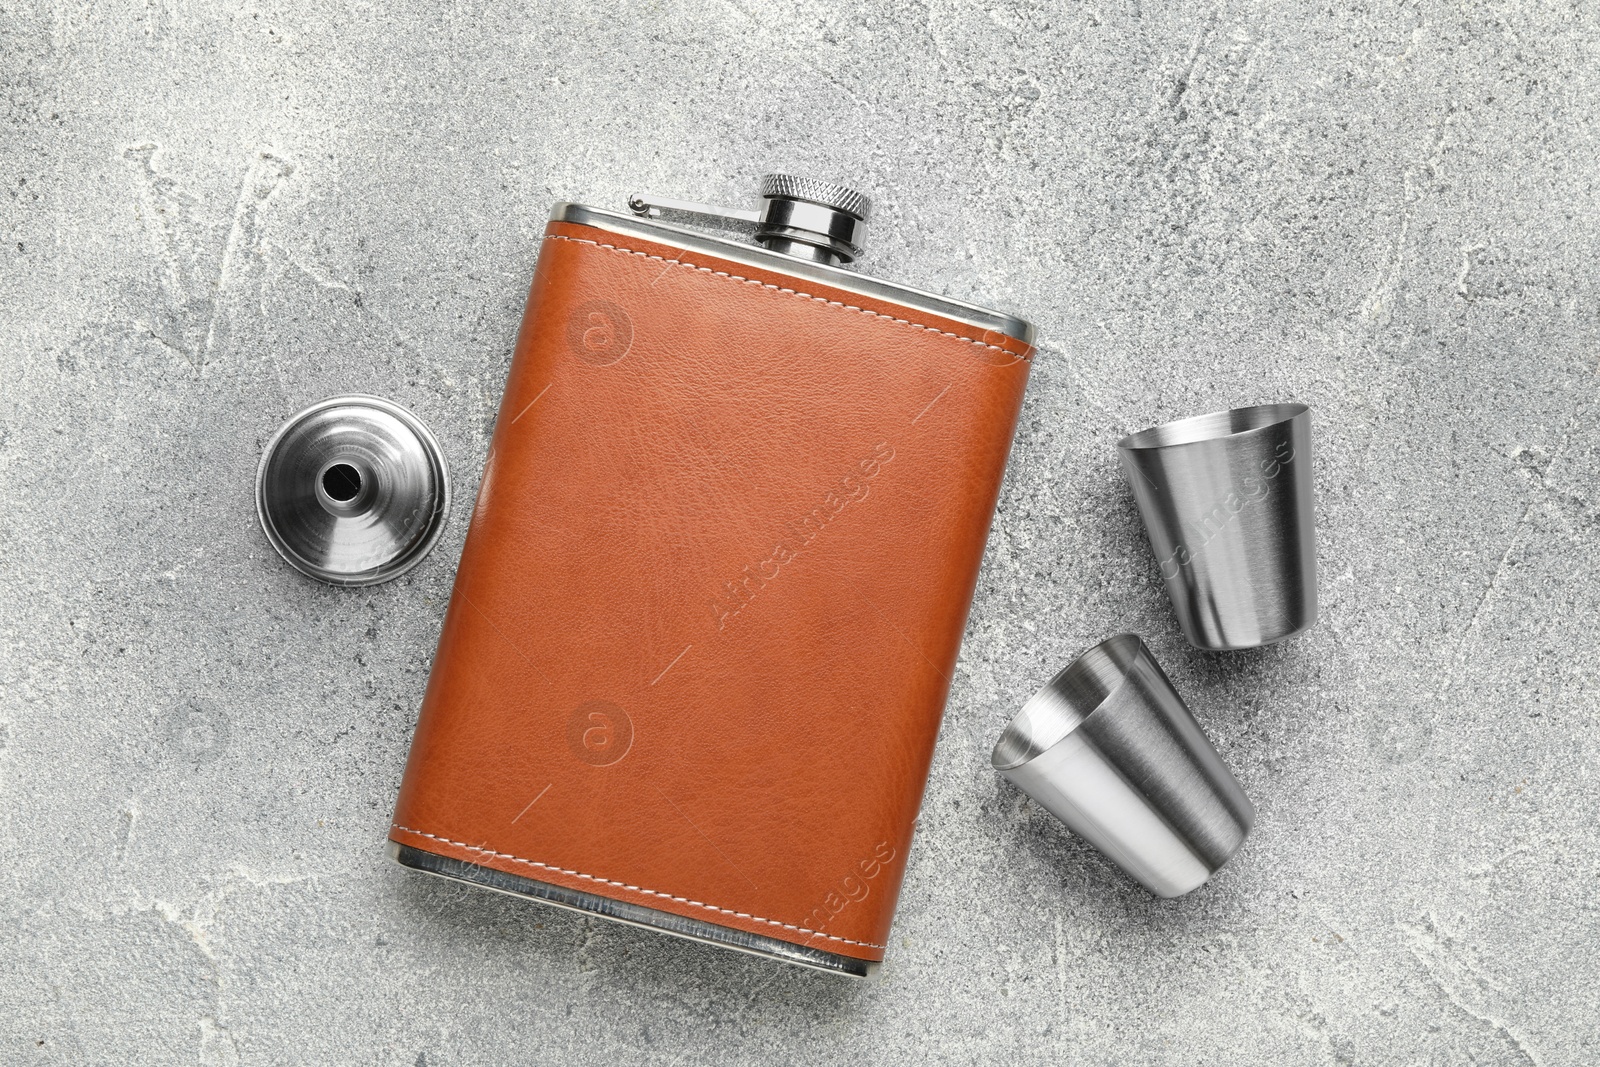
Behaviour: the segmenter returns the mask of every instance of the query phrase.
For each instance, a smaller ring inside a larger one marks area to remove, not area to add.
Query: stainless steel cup
[[[1317,601],[1310,409],[1300,404],[1278,404],[1208,414],[1149,428],[1118,442],[1121,465],[1134,494],[1172,604],[1186,638],[1197,648],[1214,651],[1255,647],[1280,641],[1309,627],[1317,620]]]
[[[1176,897],[1199,887],[1237,851],[1253,825],[1255,810],[1141,639],[1129,633],[1110,638],[1084,653],[1033,695],[1003,733],[991,758],[996,769],[1157,896]]]

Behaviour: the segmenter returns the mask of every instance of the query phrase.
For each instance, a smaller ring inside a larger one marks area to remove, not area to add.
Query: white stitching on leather
[[[658,261],[670,265],[678,265],[738,282],[755,285],[808,300],[882,319],[1006,354],[1018,361],[1031,363],[1031,356],[1020,355],[1004,347],[980,341],[958,334],[875,311],[750,278],[680,260],[622,247],[608,243],[556,234],[546,234],[543,240],[557,240],[589,245],[619,253]]]
[[[392,823],[394,829],[479,853],[624,889],[682,903],[712,911],[852,945],[882,950],[883,945],[829,935],[818,931],[700,902],[686,898],[547,864],[473,845]]]

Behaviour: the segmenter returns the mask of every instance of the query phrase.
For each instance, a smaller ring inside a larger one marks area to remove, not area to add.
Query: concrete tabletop
[[[996,3],[490,5],[425,3],[24,3],[6,10],[0,72],[0,769],[0,1062],[23,1064],[925,1063],[1098,1064],[1592,1064],[1600,1061],[1600,200],[1600,12],[1578,4]],[[867,271],[1034,319],[1041,341],[880,980],[858,984],[431,880],[387,861],[382,846],[547,212],[560,199],[619,207],[634,190],[742,206],[770,169],[844,180],[876,197]],[[999,730],[1033,688],[1084,648],[1120,630],[1144,636],[1260,810],[1253,837],[1213,882],[1181,900],[1155,900],[996,775],[987,758]],[[1123,433],[1204,410],[1291,399],[1314,407],[1323,621],[1302,637],[1255,653],[1199,654],[1179,634],[1112,447]],[[253,478],[263,443],[288,415],[327,395],[374,392],[414,409],[442,439],[458,488],[445,540],[417,570],[388,585],[344,591],[303,579],[272,553],[253,512]]]

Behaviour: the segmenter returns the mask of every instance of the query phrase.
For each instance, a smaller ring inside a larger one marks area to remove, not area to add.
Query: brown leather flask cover
[[[1032,349],[1013,338],[782,272],[592,226],[552,221],[546,234],[391,829],[394,842],[529,879],[867,961],[882,959],[930,761],[1027,377]]]

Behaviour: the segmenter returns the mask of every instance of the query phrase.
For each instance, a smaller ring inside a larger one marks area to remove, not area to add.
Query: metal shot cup
[[[1140,637],[1122,633],[1088,650],[1038,690],[1009,724],[993,751],[992,766],[1158,897],[1177,897],[1198,888],[1239,849],[1254,822],[1254,808]]]
[[[1309,628],[1318,619],[1310,409],[1300,404],[1276,404],[1206,414],[1153,427],[1123,438],[1117,445],[1123,472],[1134,494],[1172,604],[1186,637],[1193,646],[1210,651],[1250,648],[1277,642]]]

